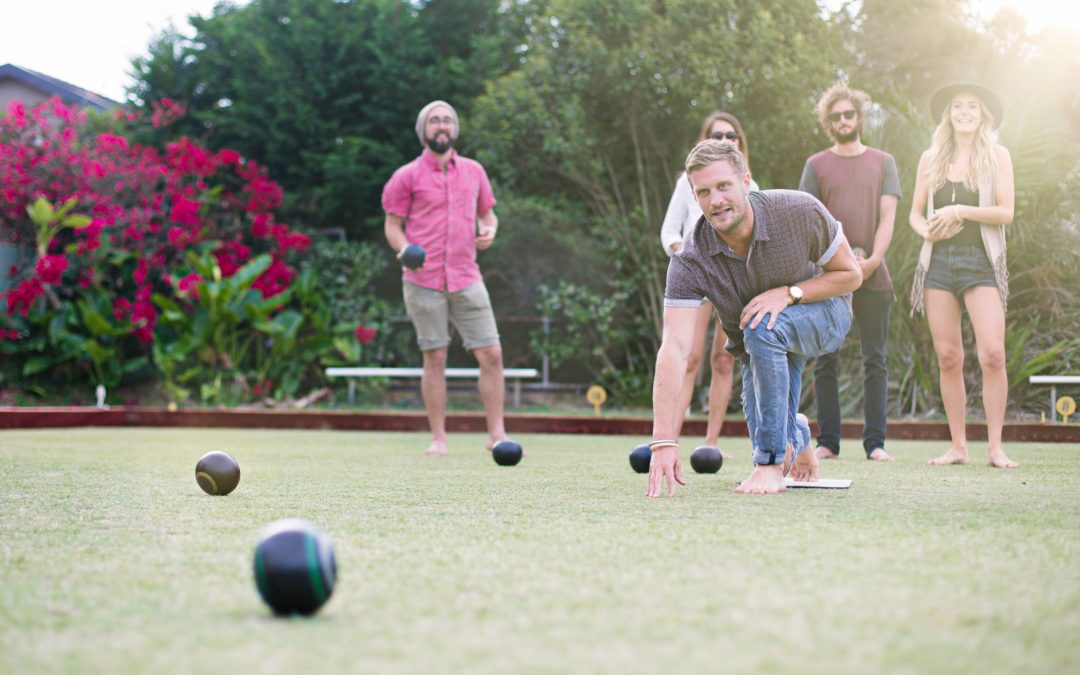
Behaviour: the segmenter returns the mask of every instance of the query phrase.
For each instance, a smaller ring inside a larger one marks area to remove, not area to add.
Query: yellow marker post
[[[1076,411],[1076,402],[1072,397],[1064,396],[1057,399],[1056,409],[1063,417],[1063,423],[1068,424],[1068,417]]]
[[[593,385],[587,390],[586,397],[588,402],[593,405],[596,417],[600,416],[600,409],[608,397],[604,388],[598,385]]]

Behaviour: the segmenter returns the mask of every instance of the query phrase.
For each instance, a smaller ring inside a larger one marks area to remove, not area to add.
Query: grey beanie
[[[454,141],[460,133],[460,123],[455,109],[447,102],[440,100],[436,100],[427,104],[420,112],[417,118],[415,129],[421,145],[426,147],[424,135],[424,127],[431,110],[438,105],[446,106],[450,110],[455,122],[457,129],[457,134],[453,136]]]

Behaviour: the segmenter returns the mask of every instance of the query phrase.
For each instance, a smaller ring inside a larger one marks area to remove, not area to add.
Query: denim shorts
[[[925,282],[925,288],[943,290],[952,293],[960,299],[968,289],[979,286],[997,287],[994,271],[983,245],[966,245],[944,246],[934,246],[928,273]]]

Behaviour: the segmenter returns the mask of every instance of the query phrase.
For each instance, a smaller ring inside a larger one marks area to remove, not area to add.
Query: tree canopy
[[[974,79],[995,88],[1008,106],[1000,140],[1012,151],[1017,177],[1017,216],[1009,231],[1014,294],[1009,317],[1025,330],[1010,331],[1010,368],[1015,384],[1046,363],[1039,354],[1054,353],[1058,369],[1080,368],[1074,335],[1079,312],[1071,273],[1077,268],[1080,107],[1080,61],[1065,31],[1030,32],[1012,9],[986,21],[972,14],[968,3],[938,0],[819,3],[812,0],[428,0],[255,0],[241,8],[220,4],[211,17],[192,19],[193,38],[166,31],[137,62],[133,100],[142,106],[163,95],[188,103],[187,133],[215,148],[230,146],[265,165],[286,190],[285,217],[308,227],[345,226],[356,239],[380,239],[379,191],[392,170],[419,152],[412,124],[421,105],[437,97],[452,101],[462,115],[462,150],[485,164],[496,186],[503,229],[484,265],[498,306],[517,313],[544,313],[559,320],[556,331],[533,345],[607,384],[625,400],[646,401],[658,336],[666,258],[659,245],[659,227],[675,180],[703,116],[718,108],[736,114],[748,132],[752,175],[765,188],[794,188],[806,156],[828,145],[812,108],[821,92],[839,78],[874,97],[864,139],[896,156],[905,190],[888,259],[898,294],[889,369],[899,374],[889,394],[903,412],[933,408],[932,351],[922,320],[907,319],[906,293],[919,241],[906,225],[917,158],[930,142],[929,94],[945,82]],[[845,399],[858,402],[857,386]]]

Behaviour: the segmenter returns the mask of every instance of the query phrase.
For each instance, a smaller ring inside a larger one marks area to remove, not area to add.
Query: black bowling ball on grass
[[[650,467],[652,452],[648,444],[642,444],[635,447],[629,455],[629,462],[634,471],[638,473],[648,473]]]
[[[312,615],[329,599],[334,590],[337,570],[333,547],[327,534],[312,523],[298,519],[285,519],[271,523],[261,534],[254,556],[254,575],[259,594],[276,615]]]
[[[495,462],[501,466],[513,466],[517,464],[521,461],[523,454],[523,449],[520,444],[510,439],[506,439],[495,444],[492,449],[492,456]]]
[[[195,472],[198,485],[208,494],[218,496],[227,495],[237,487],[240,477],[240,469],[236,460],[226,453],[219,451],[212,451],[201,457],[196,464]]]
[[[721,452],[718,448],[711,446],[700,446],[693,451],[690,458],[691,466],[696,473],[717,473],[723,465],[723,456]]]

